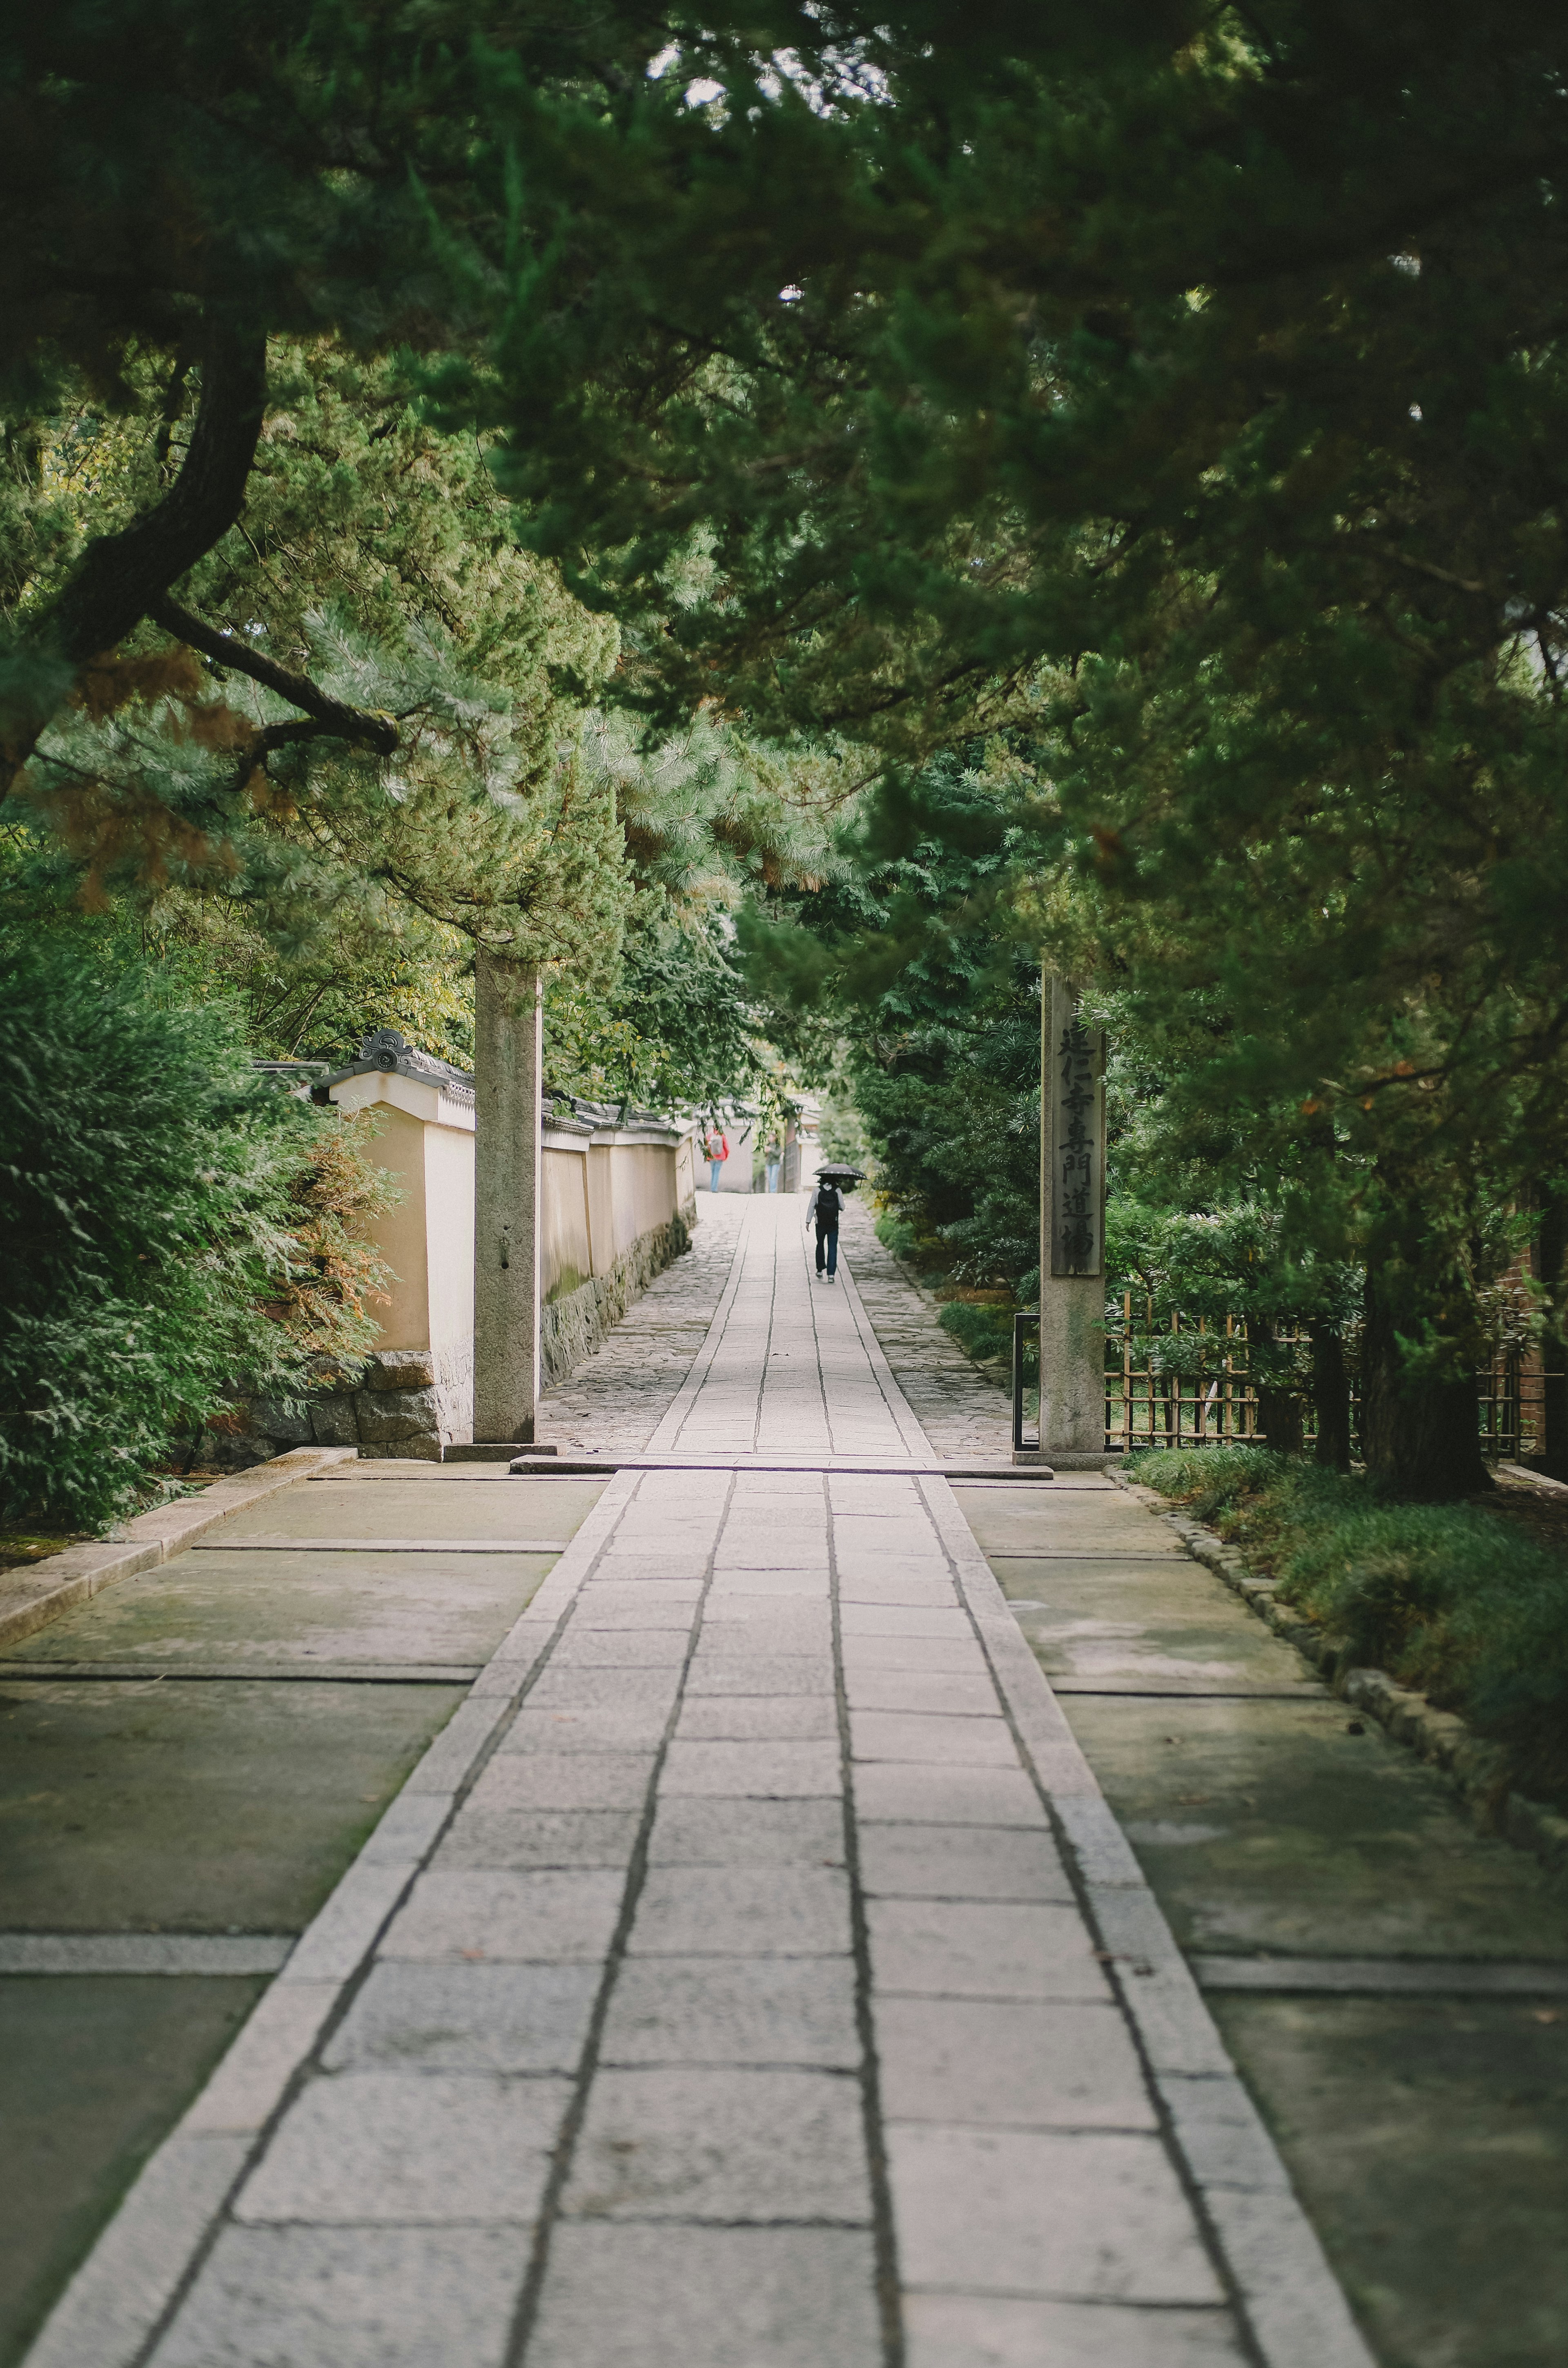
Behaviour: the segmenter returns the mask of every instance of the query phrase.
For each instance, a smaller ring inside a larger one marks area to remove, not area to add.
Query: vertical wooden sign
[[[1104,1272],[1106,1148],[1104,1085],[1105,1032],[1085,1024],[1081,994],[1071,982],[1053,977],[1050,983],[1050,1012],[1046,1070],[1050,1100],[1048,1130],[1049,1272],[1053,1278],[1098,1277]]]

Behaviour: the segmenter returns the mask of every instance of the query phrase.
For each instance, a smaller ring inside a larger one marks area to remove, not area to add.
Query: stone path
[[[542,1395],[538,1435],[562,1449],[608,1456],[644,1450],[701,1347],[730,1276],[736,1241],[750,1201],[745,1195],[699,1195],[699,1219],[692,1248],[659,1275],[588,1360]]]
[[[812,1282],[798,1201],[742,1201],[733,1258],[699,1352],[646,1437],[685,1465],[613,1478],[68,2292],[30,2356],[38,2368],[1364,2368],[1368,2356],[1196,1986],[883,1354],[853,1281]],[[437,1536],[501,1534],[557,1482],[360,1466],[367,1534]],[[1159,1526],[1110,1482],[1037,1484],[1055,1550],[1136,1554]]]

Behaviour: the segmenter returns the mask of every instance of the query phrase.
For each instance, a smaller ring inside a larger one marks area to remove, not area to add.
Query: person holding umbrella
[[[851,1188],[862,1173],[846,1166],[825,1166],[818,1169],[818,1186],[808,1205],[808,1222],[814,1222],[816,1229],[816,1272],[819,1279],[835,1281],[836,1272],[839,1217],[846,1203],[844,1186]]]

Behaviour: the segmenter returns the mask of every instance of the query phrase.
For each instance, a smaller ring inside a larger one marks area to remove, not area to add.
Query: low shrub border
[[[1281,1581],[1254,1569],[1233,1541],[1169,1501],[1174,1493],[1148,1486],[1138,1474],[1153,1464],[1185,1467],[1159,1476],[1191,1480],[1193,1496],[1204,1494],[1201,1463],[1213,1460],[1199,1450],[1177,1455],[1138,1457],[1127,1472],[1111,1472],[1114,1481],[1168,1522],[1193,1557],[1214,1573],[1279,1636],[1297,1649],[1348,1706],[1369,1716],[1448,1776],[1485,1828],[1534,1853],[1554,1874],[1568,1873],[1568,1815],[1519,1791],[1516,1781],[1517,1757],[1506,1741],[1490,1739],[1456,1712],[1435,1705],[1427,1696],[1359,1656],[1355,1642],[1293,1600]],[[1248,1451],[1221,1450],[1215,1454],[1237,1462]],[[1257,1462],[1282,1466],[1285,1458],[1267,1458],[1260,1452]]]

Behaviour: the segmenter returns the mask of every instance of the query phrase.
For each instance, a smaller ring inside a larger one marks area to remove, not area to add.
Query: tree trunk
[[[1362,1360],[1362,1434],[1368,1472],[1392,1485],[1401,1495],[1420,1501],[1446,1502],[1492,1486],[1491,1477],[1480,1451],[1477,1383],[1473,1370],[1451,1379],[1409,1372],[1399,1344],[1400,1315],[1380,1291],[1378,1267],[1369,1266]]]
[[[1548,1476],[1568,1480],[1568,1310],[1564,1309],[1564,1283],[1568,1277],[1568,1193],[1546,1190],[1541,1196],[1541,1224],[1531,1258],[1532,1272],[1550,1295],[1551,1312],[1543,1345],[1541,1463]]]
[[[1301,1403],[1296,1391],[1260,1379],[1255,1383],[1260,1431],[1267,1445],[1278,1452],[1300,1453],[1305,1441]],[[1250,1319],[1247,1326],[1249,1338],[1265,1347],[1272,1346],[1277,1337],[1274,1323],[1262,1319]]]
[[[1350,1420],[1348,1380],[1341,1335],[1335,1326],[1321,1319],[1312,1325],[1312,1385],[1316,1425],[1315,1461],[1344,1473],[1350,1469]]]
[[[124,529],[93,540],[52,606],[30,623],[28,636],[38,662],[37,682],[0,723],[0,799],[6,795],[85,665],[116,645],[233,526],[240,515],[266,408],[266,334],[209,324],[202,348],[202,388],[196,418],[179,474],[160,501]]]

